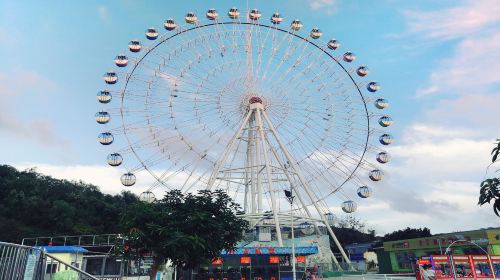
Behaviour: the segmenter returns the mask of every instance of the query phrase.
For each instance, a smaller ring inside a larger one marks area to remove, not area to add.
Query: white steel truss
[[[340,252],[345,262],[353,269],[349,259],[339,242],[326,217],[324,212],[318,204],[319,199],[313,191],[281,139],[267,114],[262,100],[258,97],[251,97],[241,124],[229,142],[224,152],[215,165],[208,183],[208,189],[214,188],[216,181],[243,184],[244,188],[243,216],[253,226],[274,227],[277,241],[279,246],[283,246],[281,227],[306,222],[313,224],[319,234],[318,224],[324,225]],[[299,205],[306,215],[295,215],[293,210],[281,210],[277,196],[281,190],[274,186],[280,183],[286,183],[288,187],[298,199]],[[238,141],[247,142],[245,166],[224,168],[235,146]],[[270,211],[263,211],[263,195],[269,195]],[[317,215],[312,214],[309,206],[316,210]],[[338,262],[330,250],[332,258],[338,266]]]

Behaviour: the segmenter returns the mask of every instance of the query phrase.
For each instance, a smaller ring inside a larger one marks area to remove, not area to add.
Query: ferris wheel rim
[[[257,26],[276,30],[295,37],[311,45],[328,56],[333,61],[343,70],[355,87],[357,92],[361,98],[363,104],[366,120],[366,139],[364,140],[362,152],[359,157],[355,166],[349,173],[350,173],[333,191],[329,192],[314,202],[322,201],[339,190],[356,175],[357,171],[363,163],[365,157],[369,146],[370,132],[370,113],[368,109],[366,100],[357,82],[342,63],[325,49],[314,42],[292,31],[283,29],[278,27],[253,21],[246,22],[236,21],[216,21],[211,23],[197,24],[193,27],[182,29],[174,34],[163,38],[157,43],[149,48],[134,64],[131,70],[127,72],[124,85],[121,91],[121,104],[120,113],[122,121],[122,127],[123,133],[132,152],[140,163],[142,167],[156,179],[155,187],[160,184],[170,189],[175,189],[160,178],[159,178],[155,172],[152,172],[135,150],[125,127],[125,123],[123,111],[125,95],[129,82],[135,71],[144,59],[153,51],[160,46],[166,43],[170,40],[180,35],[196,30],[208,27],[222,25],[242,25]]]

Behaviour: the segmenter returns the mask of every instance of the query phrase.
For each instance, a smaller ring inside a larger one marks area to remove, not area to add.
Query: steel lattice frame
[[[95,115],[98,122],[107,128],[97,139],[104,145],[110,145],[119,134],[126,137],[116,139],[124,148],[114,150],[108,157],[108,163],[113,166],[136,161],[122,177],[122,183],[130,187],[136,183],[135,175],[147,170],[155,180],[146,193],[149,200],[154,200],[151,191],[160,186],[187,192],[205,188],[226,190],[244,209],[244,216],[255,226],[274,226],[279,246],[283,244],[280,228],[291,222],[325,225],[339,247],[345,259],[349,262],[330,227],[334,200],[339,199],[345,212],[354,212],[357,204],[348,190],[356,190],[360,199],[371,196],[372,191],[364,181],[380,181],[384,176],[379,166],[366,160],[372,158],[382,164],[387,163],[391,157],[375,143],[389,145],[393,138],[383,130],[392,124],[391,117],[370,111],[371,107],[382,110],[388,107],[388,102],[377,95],[378,84],[366,80],[367,68],[353,66],[354,54],[339,52],[337,40],[322,41],[320,29],[313,29],[308,37],[302,35],[297,21],[293,21],[289,29],[281,28],[276,24],[269,25],[250,18],[254,11],[247,13],[245,22],[239,18],[224,20],[213,16],[213,10],[208,24],[197,20],[187,27],[178,26],[169,19],[170,29],[160,37],[155,29],[147,29],[147,38],[159,42],[149,47],[134,41],[129,46],[136,58],[120,55],[114,61],[122,69],[128,65],[130,72],[108,72],[104,78],[108,85],[121,84],[121,90],[105,90],[98,93],[98,100],[105,104],[110,102],[112,93],[120,96],[120,107],[103,109]],[[292,190],[299,201],[291,212],[284,196],[283,190]],[[116,119],[121,119],[121,127],[108,126]],[[378,119],[380,128],[371,125],[374,118]]]

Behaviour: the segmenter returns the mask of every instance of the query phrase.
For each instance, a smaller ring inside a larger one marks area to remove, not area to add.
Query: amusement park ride
[[[191,11],[184,16],[184,24],[169,18],[163,24],[166,33],[160,35],[157,28],[147,28],[145,35],[148,44],[139,40],[130,41],[127,54],[118,54],[114,61],[118,69],[107,72],[103,77],[107,86],[96,95],[103,108],[96,115],[96,121],[105,127],[97,139],[103,146],[112,147],[119,145],[108,154],[107,161],[110,166],[129,164],[121,179],[123,186],[132,187],[148,173],[154,178],[154,183],[140,196],[144,201],[155,201],[153,190],[160,187],[191,192],[200,189],[224,189],[243,209],[243,215],[264,239],[274,240],[280,248],[286,245],[283,229],[296,226],[313,233],[325,227],[346,262],[350,262],[331,228],[335,221],[332,205],[338,205],[346,213],[356,212],[358,201],[372,196],[372,186],[385,177],[380,167],[390,161],[390,155],[381,148],[393,143],[393,137],[385,131],[394,121],[385,113],[390,103],[378,94],[380,87],[377,82],[367,80],[368,68],[361,65],[355,66],[356,56],[352,51],[341,51],[338,39],[321,40],[324,34],[317,27],[303,33],[305,27],[300,20],[292,20],[287,26],[284,19],[278,12],[266,17],[257,9],[244,12],[232,7],[224,18],[214,9],[207,10],[204,21]],[[295,203],[289,203],[288,196],[296,197]],[[113,108],[107,107],[109,103],[117,105]]]
[[[416,276],[416,280],[422,280],[424,279],[423,275],[424,265],[429,265],[433,271],[434,270],[436,279],[496,279],[500,278],[500,255],[433,255],[426,257],[422,257],[417,264],[418,268]]]

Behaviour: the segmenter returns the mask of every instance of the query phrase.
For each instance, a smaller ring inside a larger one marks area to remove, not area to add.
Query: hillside
[[[110,195],[100,192],[98,187],[81,182],[75,182],[57,179],[37,173],[35,170],[19,171],[9,165],[0,165],[0,241],[14,242],[19,243],[23,237],[90,234],[119,233],[118,224],[122,211],[130,204],[138,200],[136,196],[129,192],[123,192],[119,195]]]

